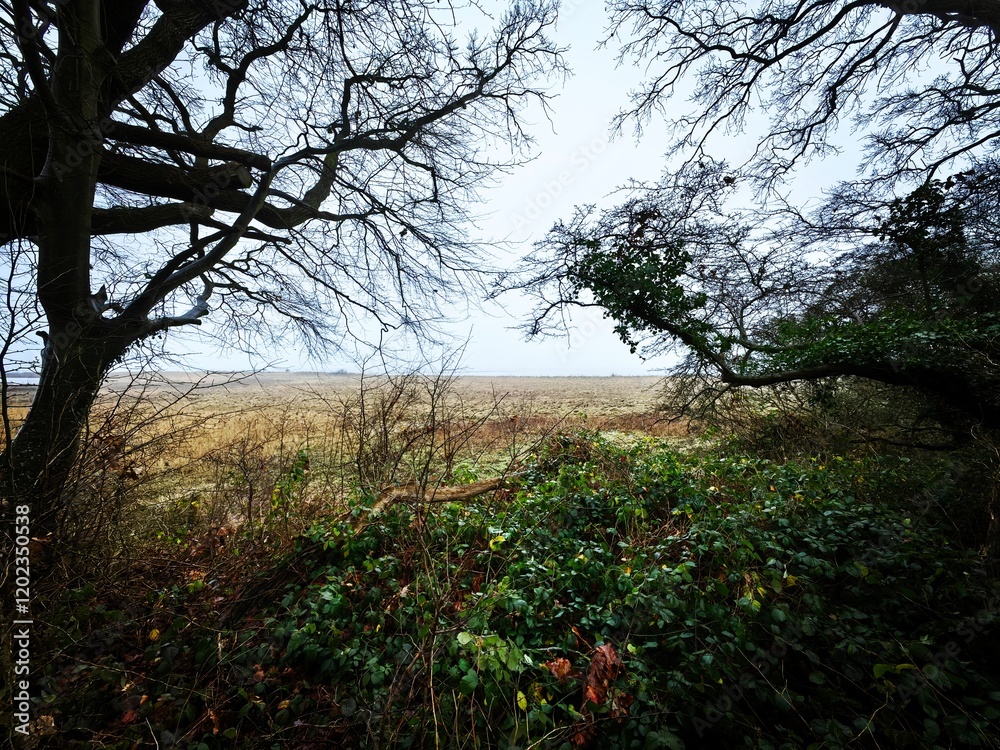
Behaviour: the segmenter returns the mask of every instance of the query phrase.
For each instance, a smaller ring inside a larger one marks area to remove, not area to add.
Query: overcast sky
[[[483,193],[484,203],[479,209],[481,235],[514,242],[514,251],[504,257],[512,264],[560,218],[569,218],[574,206],[587,203],[610,204],[609,193],[630,179],[653,180],[664,170],[667,145],[663,128],[651,124],[638,141],[631,133],[609,140],[608,123],[628,102],[628,93],[643,80],[644,70],[630,65],[616,66],[617,45],[598,49],[607,22],[603,3],[598,0],[566,0],[554,36],[559,44],[570,47],[565,58],[574,75],[564,85],[553,90],[551,123],[536,112],[526,125],[536,139],[535,159],[504,179],[499,187]],[[466,319],[448,326],[455,341],[444,349],[465,344],[463,371],[470,374],[553,375],[634,375],[657,374],[670,363],[663,359],[643,361],[620,342],[597,310],[578,313],[570,336],[526,342],[515,327],[527,318],[530,300],[511,294],[492,306],[470,311]],[[215,351],[209,344],[186,337],[182,345],[202,352],[187,358],[192,367],[239,369],[267,364],[289,369],[355,369],[350,356],[334,356],[323,362],[310,361],[294,350],[269,352],[265,361]],[[850,179],[856,160],[850,153],[843,159],[808,168],[795,185],[803,197],[816,196],[835,179]],[[737,163],[753,151],[754,138],[748,136],[717,138],[711,155]],[[419,356],[400,341],[395,349],[403,360]],[[686,107],[684,99],[676,100],[674,107]]]

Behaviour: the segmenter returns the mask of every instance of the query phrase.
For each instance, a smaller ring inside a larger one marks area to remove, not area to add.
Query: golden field
[[[549,416],[563,416],[582,411],[596,419],[652,413],[655,408],[662,379],[658,377],[548,377],[458,376],[447,378],[452,391],[471,405],[489,409],[499,399],[509,403],[530,404]],[[235,405],[265,406],[274,409],[292,405],[308,406],[318,396],[337,399],[354,395],[363,387],[363,376],[354,374],[294,373],[265,372],[251,375],[229,374],[204,375],[194,373],[164,372],[145,385],[145,393],[160,397],[189,392],[191,400],[209,410],[216,409],[228,410]],[[108,379],[107,391],[120,392],[135,384],[129,375],[117,374]],[[385,376],[367,376],[367,381],[373,383],[385,381]]]
[[[305,373],[210,374],[157,373],[140,378],[119,374],[109,378],[86,434],[79,486],[86,496],[106,498],[97,505],[121,516],[127,508],[161,509],[152,519],[142,511],[143,520],[165,530],[263,522],[277,513],[311,517],[343,505],[344,497],[359,490],[378,493],[395,486],[454,484],[479,480],[517,469],[547,436],[580,428],[682,438],[688,427],[656,411],[663,379],[655,377],[516,377],[405,375],[395,377]],[[18,389],[11,414],[15,422],[22,414],[31,389]]]
[[[145,414],[155,407],[162,418],[171,417],[182,421],[204,449],[252,429],[270,431],[275,439],[307,442],[327,438],[343,429],[345,420],[362,418],[361,410],[377,412],[391,407],[397,430],[426,428],[431,422],[493,432],[517,425],[517,432],[536,434],[581,427],[604,430],[641,431],[655,435],[684,434],[685,428],[656,411],[662,380],[657,377],[514,377],[402,375],[393,377],[306,373],[215,374],[163,373],[146,382],[137,383],[122,374],[109,379],[100,412],[119,402],[138,405]]]

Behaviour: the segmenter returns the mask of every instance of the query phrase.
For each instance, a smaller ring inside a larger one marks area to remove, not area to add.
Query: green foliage
[[[751,360],[744,373],[750,375],[836,363],[849,363],[862,366],[881,366],[888,362],[897,371],[928,369],[973,373],[984,367],[979,354],[996,351],[996,341],[1000,339],[1000,314],[992,294],[982,294],[995,270],[994,248],[969,241],[966,225],[975,219],[964,205],[975,195],[975,188],[964,184],[972,179],[964,174],[945,182],[934,180],[891,202],[875,233],[879,241],[862,245],[840,258],[839,269],[828,291],[832,297],[844,299],[844,304],[820,302],[796,314],[773,318],[771,329],[772,349],[762,350],[761,356]]]
[[[570,222],[557,224],[526,263],[538,272],[523,284],[541,298],[531,332],[546,332],[545,317],[569,305],[597,305],[614,322],[616,334],[635,351],[641,346],[648,355],[682,348],[689,354],[674,367],[674,374],[699,379],[711,392],[717,380],[733,386],[760,386],[845,376],[917,389],[916,397],[947,422],[976,421],[992,429],[998,422],[1000,315],[996,294],[997,262],[994,219],[979,178],[968,173],[922,185],[907,195],[875,207],[856,196],[839,195],[838,206],[850,216],[831,215],[766,230],[768,219],[749,212],[729,211],[723,202],[735,183],[723,164],[706,160],[667,174],[657,185],[634,185],[628,200],[608,210],[579,209]]]
[[[705,295],[688,293],[682,282],[682,276],[692,259],[680,240],[654,240],[652,230],[647,230],[646,223],[658,217],[652,209],[637,212],[631,234],[628,238],[615,237],[603,242],[596,240],[580,240],[584,249],[570,272],[572,294],[577,298],[585,289],[593,293],[595,301],[615,323],[615,331],[635,354],[640,336],[662,327],[661,321],[669,321],[690,335],[707,333],[708,327],[693,318],[690,314],[705,304]]]
[[[953,318],[942,316],[929,319],[903,311],[887,311],[869,321],[854,321],[825,316],[783,320],[775,326],[775,341],[784,349],[752,361],[742,374],[753,375],[771,371],[810,367],[833,362],[875,366],[891,361],[897,369],[936,367],[953,367],[959,370],[970,364],[973,351],[990,349],[1000,337],[1000,313],[983,313],[974,320]]]
[[[285,588],[272,610],[240,634],[191,630],[189,621],[178,617],[146,650],[142,690],[154,696],[135,710],[142,721],[121,730],[135,742],[153,730],[187,728],[188,747],[261,746],[325,741],[366,747],[566,747],[572,744],[613,748],[747,747],[996,747],[1000,669],[1000,590],[932,516],[920,516],[907,500],[932,477],[906,459],[829,457],[777,463],[736,453],[717,455],[680,454],[649,438],[616,445],[588,433],[554,437],[522,473],[516,494],[415,508],[399,505],[370,516],[371,501],[358,503],[354,517],[313,527],[293,559],[306,578]],[[602,643],[623,662],[604,691],[589,694]],[[90,679],[121,689],[113,669]],[[214,682],[176,676],[212,673]],[[212,707],[219,733],[204,717]],[[201,591],[170,594],[197,600]]]
[[[950,177],[947,182],[933,180],[922,185],[905,197],[894,200],[889,207],[889,215],[881,223],[878,234],[881,244],[861,254],[862,268],[858,268],[860,283],[883,295],[883,306],[901,310],[911,306],[929,317],[943,304],[952,305],[962,285],[983,272],[982,259],[970,245],[966,233],[967,218],[960,198],[957,202],[948,194],[957,183]],[[966,182],[967,175],[958,175],[959,182]]]

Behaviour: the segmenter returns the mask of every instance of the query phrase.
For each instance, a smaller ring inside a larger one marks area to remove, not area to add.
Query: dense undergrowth
[[[807,459],[776,463],[735,453],[678,453],[650,438],[614,443],[595,434],[579,433],[552,438],[504,490],[459,503],[398,504],[373,514],[374,497],[358,497],[350,515],[311,527],[290,554],[257,578],[257,607],[237,607],[253,588],[234,590],[232,581],[197,578],[149,592],[141,604],[88,589],[69,590],[48,614],[55,655],[44,670],[36,745],[81,748],[544,747],[646,748],[749,747],[1000,747],[1000,589],[960,543],[938,505],[912,502],[920,489],[935,485],[935,466],[892,457]],[[465,468],[456,475],[473,482],[476,472]]]

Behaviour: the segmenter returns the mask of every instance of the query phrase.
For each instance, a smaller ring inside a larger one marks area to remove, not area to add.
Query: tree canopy
[[[357,312],[372,316],[381,326],[416,325],[434,311],[437,296],[456,291],[481,267],[481,252],[462,230],[476,190],[516,155],[529,140],[518,117],[530,102],[545,104],[544,85],[563,68],[559,49],[545,36],[555,20],[555,5],[545,0],[512,4],[494,20],[474,3],[295,1],[89,0],[17,1],[0,5],[0,138],[6,146],[0,186],[7,209],[0,218],[0,235],[22,265],[11,271],[44,321],[41,384],[26,420],[1,460],[8,494],[46,496],[38,477],[50,477],[55,487],[103,374],[135,343],[173,328],[196,324],[213,309],[224,322],[229,340],[268,321],[290,323],[313,346],[335,341]]]
[[[485,138],[524,145],[517,110],[542,93],[534,86],[561,63],[544,33],[554,19],[552,7],[528,4],[509,10],[492,35],[472,35],[464,45],[453,36],[453,8],[434,3],[256,3],[134,2],[113,4],[63,2],[52,4],[13,4],[6,30],[0,133],[8,147],[3,187],[8,210],[0,221],[0,235],[9,241],[37,238],[41,248],[72,230],[78,254],[60,251],[60,270],[40,258],[39,296],[50,320],[65,318],[97,288],[106,287],[103,315],[114,310],[134,338],[151,330],[196,322],[210,304],[250,320],[263,307],[288,315],[319,340],[326,335],[319,323],[341,318],[326,302],[360,306],[392,323],[415,320],[420,294],[474,267],[475,248],[455,229],[465,216],[471,194],[498,166]],[[48,216],[34,182],[54,182],[60,221]],[[69,191],[73,180],[87,165],[95,193]],[[164,303],[204,300],[182,315],[164,314]],[[79,52],[88,60],[87,81],[70,61]],[[72,229],[66,220],[74,212],[85,214]],[[117,239],[122,235],[143,235],[144,243]],[[56,237],[47,223],[63,227]]]
[[[886,205],[886,215],[867,228],[868,241],[819,255],[811,237],[785,238],[786,227],[766,231],[756,230],[751,212],[738,215],[725,208],[726,194],[734,190],[723,164],[704,162],[649,187],[637,188],[628,201],[604,212],[584,207],[570,220],[554,227],[528,262],[535,271],[521,283],[543,297],[529,332],[543,333],[553,312],[568,305],[601,307],[623,341],[649,355],[681,348],[688,352],[680,371],[738,386],[760,386],[849,375],[920,388],[991,427],[1000,426],[1000,373],[995,365],[1000,338],[1000,312],[996,304],[997,244],[992,237],[979,242],[976,223],[996,215],[997,205],[982,218],[973,211],[981,182],[971,177],[946,183],[932,182]]]
[[[920,179],[965,157],[995,153],[1000,135],[1000,70],[997,66],[997,37],[1000,32],[1000,10],[994,4],[967,0],[851,0],[760,0],[744,3],[718,3],[705,0],[615,0],[610,3],[612,38],[622,38],[621,58],[646,62],[653,75],[633,96],[632,107],[619,118],[619,125],[664,114],[678,137],[673,147],[695,160],[705,153],[712,132],[739,132],[749,116],[766,116],[770,122],[751,160],[753,176],[771,186],[807,159],[837,153],[831,135],[847,121],[864,135],[870,180],[892,183],[902,178]],[[679,107],[673,96],[694,76],[693,109]]]
[[[539,242],[516,286],[536,292],[541,300],[528,333],[546,331],[569,305],[601,307],[624,342],[651,355],[678,347],[688,354],[678,371],[731,386],[760,386],[847,376],[918,388],[966,416],[991,427],[1000,426],[1000,370],[996,365],[1000,312],[996,305],[998,185],[996,161],[1000,14],[989,4],[960,2],[801,2],[714,3],[690,0],[649,2],[612,2],[611,38],[623,37],[621,58],[646,61],[652,75],[616,123],[642,126],[652,117],[663,114],[677,139],[670,151],[683,164],[653,185],[634,183],[624,188],[625,200],[612,208],[583,207]],[[868,152],[860,180],[831,187],[819,206],[799,205],[783,188],[804,162],[836,152],[833,133],[849,116],[864,137]],[[713,135],[743,132],[749,118],[765,114],[769,120],[751,158],[731,167],[712,158]],[[693,109],[683,110],[672,97],[694,77]],[[757,204],[749,209],[734,209],[749,191],[756,189]]]

